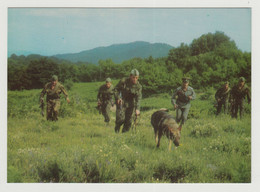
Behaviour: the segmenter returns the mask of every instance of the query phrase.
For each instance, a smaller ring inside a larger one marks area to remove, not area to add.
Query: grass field
[[[215,90],[211,89],[204,93],[197,93],[197,99],[193,101],[187,122],[182,130],[181,141],[181,147],[172,147],[172,152],[168,151],[168,140],[163,136],[160,148],[156,148],[153,130],[150,122],[150,118],[153,112],[161,108],[169,108],[171,114],[175,115],[170,101],[171,95],[164,93],[146,98],[141,101],[141,115],[139,119],[136,132],[132,131],[122,134],[114,133],[115,112],[111,112],[112,120],[109,126],[105,125],[103,118],[95,108],[98,88],[102,83],[76,83],[69,92],[71,103],[67,104],[62,96],[59,122],[49,122],[40,115],[39,100],[40,90],[18,91],[8,91],[8,98],[8,182],[36,183],[49,182],[74,183],[251,183],[251,108],[247,104],[245,117],[241,120],[232,119],[229,115],[222,115],[215,117],[213,104]]]

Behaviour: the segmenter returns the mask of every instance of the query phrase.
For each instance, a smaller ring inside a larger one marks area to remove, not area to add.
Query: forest
[[[8,90],[12,90],[35,89],[42,88],[44,84],[48,82],[50,77],[54,74],[58,75],[59,79],[68,89],[72,86],[73,82],[92,82],[103,81],[108,77],[116,80],[129,75],[130,70],[134,68],[138,69],[140,73],[140,81],[143,86],[143,95],[146,96],[153,94],[164,92],[168,92],[180,84],[180,81],[183,76],[187,76],[191,78],[191,86],[197,89],[207,89],[211,87],[215,88],[220,86],[223,81],[228,81],[232,84],[237,82],[238,77],[242,76],[246,78],[247,85],[251,86],[251,53],[242,51],[238,49],[235,42],[222,32],[218,32],[205,34],[194,40],[188,45],[183,43],[177,47],[170,50],[167,57],[155,58],[151,56],[147,58],[134,58],[118,63],[114,63],[110,57],[105,60],[99,60],[98,65],[84,62],[80,62],[74,63],[66,60],[62,60],[54,57],[46,57],[38,55],[20,56],[13,54],[8,59]]]

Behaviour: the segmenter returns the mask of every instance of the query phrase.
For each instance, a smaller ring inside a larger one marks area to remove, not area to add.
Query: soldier
[[[137,117],[140,113],[140,101],[142,97],[142,87],[140,83],[138,82],[139,74],[138,70],[134,69],[130,72],[130,76],[119,81],[115,88],[116,112],[116,119],[115,132],[119,132],[120,130],[121,125],[124,124],[123,127],[122,132],[126,132],[130,129],[132,121],[132,116],[134,112]]]
[[[215,94],[215,98],[217,102],[217,111],[216,115],[218,115],[221,111],[222,106],[223,104],[224,110],[225,115],[227,112],[228,102],[230,94],[229,82],[227,80],[223,85],[223,87],[219,88]]]
[[[230,100],[232,108],[231,109],[231,115],[233,118],[237,118],[238,109],[240,112],[240,119],[242,118],[244,110],[244,105],[245,97],[247,97],[248,104],[250,104],[251,100],[250,93],[248,86],[245,83],[245,78],[240,76],[238,84],[233,87],[231,91]]]
[[[189,86],[189,78],[182,78],[182,86],[178,87],[174,92],[171,101],[174,106],[174,111],[176,108],[176,122],[179,123],[180,123],[180,131],[181,129],[183,124],[186,122],[188,115],[190,107],[191,107],[190,100],[194,100],[196,96],[194,91],[192,87]],[[176,98],[177,96],[177,100]]]
[[[106,79],[106,84],[102,85],[99,89],[98,95],[97,96],[98,102],[98,106],[100,106],[102,114],[106,120],[104,120],[108,125],[110,121],[109,113],[110,109],[113,104],[113,98],[112,98],[114,94],[113,90],[114,88],[111,82],[111,79],[109,78]]]
[[[68,95],[64,87],[61,83],[58,82],[58,77],[55,75],[53,75],[50,82],[45,85],[41,93],[40,98],[40,102],[43,103],[44,95],[47,94],[47,99],[46,97],[47,105],[47,120],[57,121],[58,119],[58,114],[60,107],[60,94],[62,93],[64,94],[68,104],[70,101],[68,97]]]

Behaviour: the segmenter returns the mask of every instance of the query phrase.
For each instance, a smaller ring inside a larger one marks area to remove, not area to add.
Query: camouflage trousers
[[[121,106],[117,104],[116,107],[116,117],[115,128],[115,132],[119,132],[120,130],[121,125],[123,125],[122,133],[125,132],[129,131],[131,127],[132,123],[132,117],[134,110],[134,106],[129,106],[121,105]]]
[[[110,111],[111,105],[109,101],[109,103],[105,102],[105,103],[101,105],[101,110],[102,114],[104,117],[104,121],[106,122],[110,122]]]
[[[228,110],[227,111],[228,106],[228,102],[225,100],[223,101],[219,101],[217,104],[217,111],[216,115],[217,115],[221,112],[222,106],[223,105],[224,114],[226,114]]]
[[[185,107],[187,108],[177,108],[176,111],[176,122],[178,123],[182,122],[181,123],[182,126],[187,120],[188,115],[190,107]]]
[[[58,99],[54,99],[56,100],[48,100],[47,103],[47,120],[56,121],[58,120],[58,115],[60,107],[60,100]]]
[[[244,100],[240,100],[242,101],[235,101],[233,105],[232,106],[231,111],[231,115],[233,118],[237,118],[238,116],[238,112],[239,110],[240,120],[243,116],[244,112]]]

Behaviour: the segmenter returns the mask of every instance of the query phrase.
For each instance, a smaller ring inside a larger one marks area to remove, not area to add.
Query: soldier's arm
[[[142,86],[140,86],[140,90],[139,88],[138,93],[136,97],[136,110],[139,110],[140,112],[140,104],[142,97]]]
[[[63,85],[60,84],[60,89],[64,95],[66,99],[68,98],[68,94]]]
[[[47,86],[45,85],[40,95],[40,102],[43,102],[44,98],[45,93],[46,95],[46,90]]]
[[[176,100],[178,89],[176,89],[173,94],[171,99],[171,103],[174,105],[176,105]]]
[[[192,100],[196,99],[196,95],[194,90],[195,89],[191,88],[192,93],[191,97],[191,101]]]
[[[234,89],[236,88],[233,87],[230,92],[229,98],[229,102],[232,104],[233,103],[234,95]]]
[[[100,102],[101,102],[101,88],[100,86],[97,96],[97,101]]]
[[[120,99],[120,93],[122,89],[123,83],[124,83],[123,80],[120,80],[119,82],[115,87],[113,91],[115,99],[116,100]]]
[[[249,88],[247,88],[247,98],[249,104],[251,101],[251,96]]]
[[[219,94],[220,90],[219,88],[215,94],[215,99],[218,100],[219,98]]]

